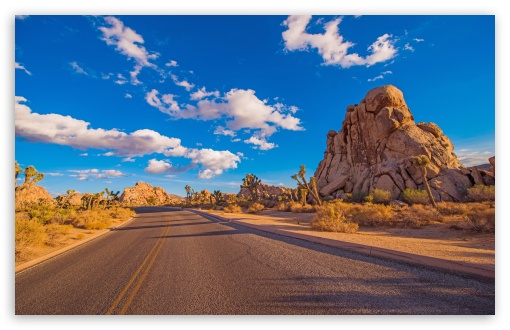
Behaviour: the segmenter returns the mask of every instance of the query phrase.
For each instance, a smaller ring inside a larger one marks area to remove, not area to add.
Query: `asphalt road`
[[[128,225],[43,263],[15,275],[15,311],[16,315],[49,314],[148,314],[152,315],[227,314],[233,315],[264,314],[495,314],[495,292],[494,281],[470,278],[366,256],[296,239],[266,233],[226,222],[214,221],[188,211],[158,207],[137,209],[137,218]]]

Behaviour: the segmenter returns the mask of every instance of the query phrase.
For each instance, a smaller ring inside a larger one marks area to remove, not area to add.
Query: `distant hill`
[[[487,171],[492,172],[492,167],[490,163],[485,163],[487,164],[483,164],[475,166],[477,168],[480,170],[484,170]]]

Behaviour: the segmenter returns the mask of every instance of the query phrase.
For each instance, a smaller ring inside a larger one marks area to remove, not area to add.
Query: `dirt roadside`
[[[249,224],[268,226],[272,228],[319,237],[409,253],[455,261],[460,261],[484,265],[495,265],[495,235],[486,233],[474,233],[467,231],[451,229],[449,223],[432,224],[419,229],[407,228],[374,228],[360,227],[359,232],[352,234],[313,231],[309,224],[313,217],[314,213],[300,213],[282,212],[271,210],[266,210],[256,214],[235,214],[210,210],[206,212]]]

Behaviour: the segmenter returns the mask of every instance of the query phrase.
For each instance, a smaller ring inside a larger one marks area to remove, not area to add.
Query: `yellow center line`
[[[168,234],[169,230],[169,225],[161,234],[158,238],[156,242],[153,247],[147,255],[140,266],[129,281],[106,313],[106,315],[111,315],[131,286],[145,265],[149,260],[154,251],[163,244],[159,244],[162,240],[162,238]],[[167,217],[166,219],[169,224],[169,218]]]

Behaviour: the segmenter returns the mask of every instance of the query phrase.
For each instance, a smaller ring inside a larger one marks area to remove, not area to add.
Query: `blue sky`
[[[452,141],[459,159],[467,166],[486,162],[495,152],[495,16],[376,16],[291,16],[285,15],[231,16],[45,16],[17,16],[14,23],[15,83],[15,159],[24,166],[33,165],[47,176],[41,183],[54,195],[73,189],[83,192],[94,192],[109,188],[117,191],[141,181],[165,188],[168,192],[183,195],[186,183],[196,190],[204,189],[237,192],[244,174],[254,173],[267,184],[296,186],[290,177],[304,163],[310,177],[324,154],[327,131],[340,129],[347,105],[358,103],[371,88],[390,83],[401,89],[416,121],[435,122]]]

